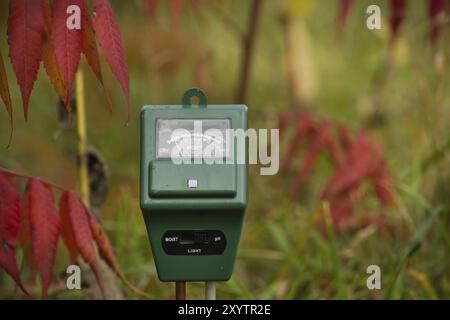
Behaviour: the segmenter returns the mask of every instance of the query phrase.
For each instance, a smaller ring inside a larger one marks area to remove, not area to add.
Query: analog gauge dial
[[[227,149],[226,140],[227,129],[230,129],[230,119],[157,119],[157,158],[170,158],[175,157],[180,158],[224,158],[230,155]]]

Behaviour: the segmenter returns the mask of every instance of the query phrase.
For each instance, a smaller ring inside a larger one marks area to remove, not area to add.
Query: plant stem
[[[216,300],[216,283],[213,281],[206,281],[205,284],[205,300]]]
[[[76,75],[76,90],[77,112],[77,124],[78,146],[79,168],[80,190],[80,196],[86,207],[90,208],[89,181],[89,176],[87,164],[87,138],[85,106],[84,93],[84,78],[82,69],[80,68]]]
[[[221,19],[224,25],[225,25],[231,30],[232,30],[241,40],[244,34],[244,33],[242,29],[233,19],[230,15],[228,15],[226,11],[224,11],[218,3],[214,1],[205,1],[205,4],[209,6],[212,11]]]
[[[293,69],[293,62],[295,58],[292,47],[292,38],[291,23],[291,19],[288,13],[283,13],[281,19],[281,24],[283,28],[283,34],[285,50],[286,70],[286,75],[288,90],[289,98],[290,96],[291,109],[298,109],[301,104],[296,94],[296,86],[298,79],[296,79]]]
[[[242,40],[243,44],[243,48],[241,64],[241,69],[239,74],[237,91],[236,96],[236,103],[245,103],[247,98],[250,74],[254,48],[255,41],[259,20],[262,7],[262,0],[253,0],[251,5],[247,31]]]
[[[186,300],[186,282],[184,281],[176,281],[175,284],[176,296],[176,300]]]
[[[83,70],[81,68],[77,71],[76,78],[76,88],[75,90],[77,106],[77,125],[78,147],[79,168],[80,198],[88,209],[91,210],[90,199],[90,182],[88,169],[87,146],[87,133],[85,99],[85,87]],[[111,299],[113,297],[116,299],[123,299],[123,294],[114,278],[107,276],[105,284],[108,291],[106,296],[102,289],[101,294],[103,298]],[[112,273],[103,262],[100,266],[100,271],[104,273]]]

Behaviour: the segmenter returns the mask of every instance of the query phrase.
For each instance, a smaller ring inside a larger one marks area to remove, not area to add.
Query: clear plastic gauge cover
[[[157,119],[157,158],[224,158],[228,157],[230,153],[226,144],[227,139],[225,134],[228,134],[227,129],[230,129],[230,119]]]

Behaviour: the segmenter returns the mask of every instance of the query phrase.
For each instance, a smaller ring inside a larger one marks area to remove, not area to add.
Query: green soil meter
[[[244,213],[247,203],[247,153],[248,144],[245,137],[247,126],[247,107],[243,105],[207,105],[206,96],[200,89],[189,89],[183,97],[182,105],[152,105],[143,107],[141,113],[141,157],[140,180],[140,204],[145,221],[160,281],[225,281],[231,277],[242,226]],[[198,97],[199,105],[191,105],[191,97]]]

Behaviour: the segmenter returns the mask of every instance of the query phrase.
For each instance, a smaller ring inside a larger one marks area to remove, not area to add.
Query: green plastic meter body
[[[159,278],[162,281],[225,281],[231,277],[240,236],[244,213],[247,203],[247,139],[237,141],[247,129],[247,107],[243,105],[207,105],[204,93],[195,88],[185,94],[182,105],[151,105],[143,107],[141,113],[141,157],[140,180],[140,204],[146,225]],[[189,102],[192,95],[197,95],[200,99],[200,106],[192,106]]]

